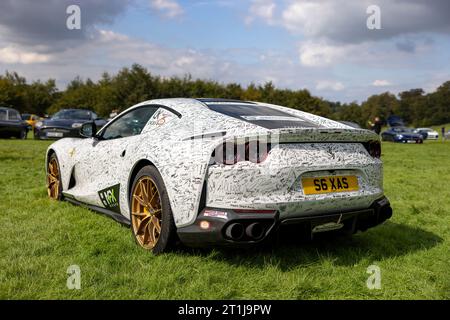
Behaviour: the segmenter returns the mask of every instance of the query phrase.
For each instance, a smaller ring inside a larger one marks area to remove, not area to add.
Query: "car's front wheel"
[[[58,160],[56,154],[53,153],[49,158],[47,166],[47,190],[49,198],[56,200],[62,200],[62,187],[60,169]]]
[[[130,198],[131,216],[131,227],[135,240],[140,246],[157,254],[168,251],[174,244],[176,237],[176,228],[174,222],[168,195],[161,176],[156,168],[152,166],[146,166],[139,171],[136,176],[132,185]]]

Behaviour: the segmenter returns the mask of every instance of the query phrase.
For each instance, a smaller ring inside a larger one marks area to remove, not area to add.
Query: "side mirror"
[[[85,138],[90,138],[95,137],[97,130],[97,128],[95,122],[87,122],[82,125],[79,131],[80,136],[84,137]]]

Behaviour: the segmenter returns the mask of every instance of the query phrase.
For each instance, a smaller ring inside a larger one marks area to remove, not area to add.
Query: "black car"
[[[21,139],[26,139],[28,131],[28,124],[22,120],[20,113],[16,110],[11,108],[0,107],[0,137],[8,138],[15,137]]]
[[[34,135],[36,139],[57,139],[65,137],[80,137],[79,130],[84,123],[93,121],[98,130],[106,124],[105,120],[98,117],[97,114],[92,111],[84,109],[62,109],[51,117],[51,118],[40,121],[35,125]]]
[[[388,130],[381,133],[381,137],[383,141],[387,141],[407,143],[423,143],[424,139],[422,135],[413,132],[413,129],[404,127],[393,127]]]

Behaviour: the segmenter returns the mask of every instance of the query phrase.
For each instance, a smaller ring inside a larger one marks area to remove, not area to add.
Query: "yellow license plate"
[[[314,177],[302,178],[302,182],[304,194],[308,195],[313,194],[320,194],[327,193],[342,192],[357,191],[359,188],[358,184],[358,180],[356,176],[327,176],[325,177]]]

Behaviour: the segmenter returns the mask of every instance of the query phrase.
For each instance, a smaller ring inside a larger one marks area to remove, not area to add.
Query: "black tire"
[[[28,130],[26,129],[22,129],[24,130],[21,130],[18,136],[18,139],[24,140],[27,139]]]
[[[150,249],[152,253],[156,255],[162,253],[170,251],[174,247],[177,238],[176,229],[169,199],[162,177],[156,168],[152,166],[146,166],[139,170],[133,181],[132,187],[130,190],[130,220],[132,219],[131,215],[132,207],[132,197],[138,181],[143,177],[150,177],[154,182],[159,192],[161,207],[161,232],[157,241],[154,247]],[[137,238],[132,222],[131,229],[134,240],[142,247]]]
[[[59,162],[57,157],[55,153],[52,153],[49,158],[48,161],[46,170],[47,176],[49,173],[49,167],[51,162],[54,161],[55,161],[57,165],[58,175],[58,189],[57,187],[58,193],[56,198],[51,197],[51,196],[48,190],[49,197],[55,200],[59,201],[63,199],[62,191],[63,191],[62,187],[61,174]],[[48,176],[47,178],[47,190],[49,189]]]

